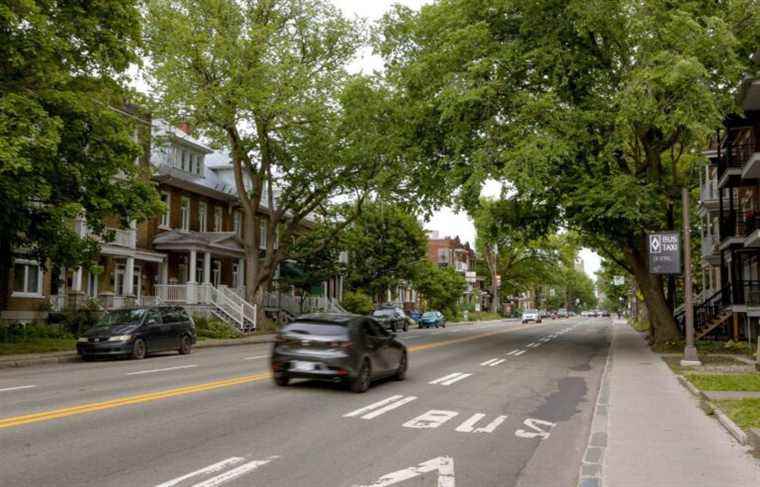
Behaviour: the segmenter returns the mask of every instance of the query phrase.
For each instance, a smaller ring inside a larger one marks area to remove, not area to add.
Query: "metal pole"
[[[684,282],[685,324],[686,344],[683,358],[681,361],[681,366],[694,366],[701,365],[695,345],[693,297],[692,292],[693,291],[691,269],[691,249],[690,234],[689,211],[689,196],[687,188],[682,188],[684,259]]]

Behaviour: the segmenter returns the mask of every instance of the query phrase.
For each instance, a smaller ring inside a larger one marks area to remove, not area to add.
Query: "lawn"
[[[687,378],[698,388],[705,391],[760,391],[760,373],[751,373],[749,374],[687,374]]]
[[[735,400],[723,400],[717,401],[719,406],[737,425],[743,429],[754,428],[760,428],[760,399],[752,398],[747,399]]]
[[[72,338],[34,338],[12,343],[0,342],[0,356],[16,354],[31,354],[62,351],[76,351],[76,339]]]
[[[702,363],[705,368],[725,366],[746,366],[747,364],[730,357],[720,356],[716,356],[705,354],[700,357]],[[695,367],[682,367],[680,364],[682,357],[666,356],[662,358],[673,371],[678,374],[687,374],[690,372],[695,372]]]

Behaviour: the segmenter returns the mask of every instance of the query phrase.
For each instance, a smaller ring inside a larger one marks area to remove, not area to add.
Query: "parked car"
[[[568,310],[564,308],[561,308],[557,310],[557,314],[559,318],[567,318],[569,315]]]
[[[395,333],[400,329],[404,331],[408,331],[409,324],[406,315],[402,309],[397,307],[384,306],[372,312],[372,317],[380,323],[381,325]]]
[[[408,316],[416,323],[418,323],[421,318],[423,313],[420,311],[415,309],[408,312]]]
[[[528,309],[523,312],[522,317],[522,323],[524,324],[532,321],[536,323],[542,323],[542,318],[538,310],[532,309]]]
[[[421,317],[419,323],[419,328],[444,327],[445,329],[446,321],[444,315],[440,312],[435,310],[431,310],[424,313]]]
[[[297,320],[283,327],[276,336],[271,355],[271,365],[274,381],[279,386],[287,386],[292,378],[302,378],[333,381],[347,381],[354,392],[366,392],[373,380],[390,376],[402,381],[406,375],[408,364],[406,347],[373,318],[350,314],[321,313],[300,316]]]
[[[196,341],[196,333],[194,321],[182,307],[172,306],[159,306],[155,307],[144,307],[114,310],[108,312],[91,328],[79,337],[76,345],[78,354],[85,360],[99,356],[128,356],[135,359],[141,359],[150,353],[175,350],[182,354],[189,354]]]
[[[610,317],[610,312],[607,310],[602,310],[600,314],[603,317]]]

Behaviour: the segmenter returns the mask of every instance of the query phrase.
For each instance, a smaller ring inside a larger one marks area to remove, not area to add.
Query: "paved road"
[[[411,351],[408,380],[378,383],[366,394],[354,394],[339,385],[303,381],[278,389],[268,376],[268,345],[199,350],[188,356],[165,355],[140,361],[99,362],[0,371],[0,486],[125,486],[200,487],[265,485],[286,487],[387,486],[574,486],[589,433],[591,415],[609,346],[610,322],[605,319],[548,321],[541,325],[498,322],[434,330],[414,330],[400,335]]]

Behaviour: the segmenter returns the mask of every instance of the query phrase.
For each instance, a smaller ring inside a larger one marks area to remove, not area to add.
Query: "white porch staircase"
[[[209,283],[189,283],[185,284],[156,284],[156,301],[159,303],[185,305],[190,306],[194,305],[207,306],[210,313],[231,326],[245,332],[254,331],[257,325],[256,320],[256,306],[248,302],[233,290],[225,286],[216,287]]]

